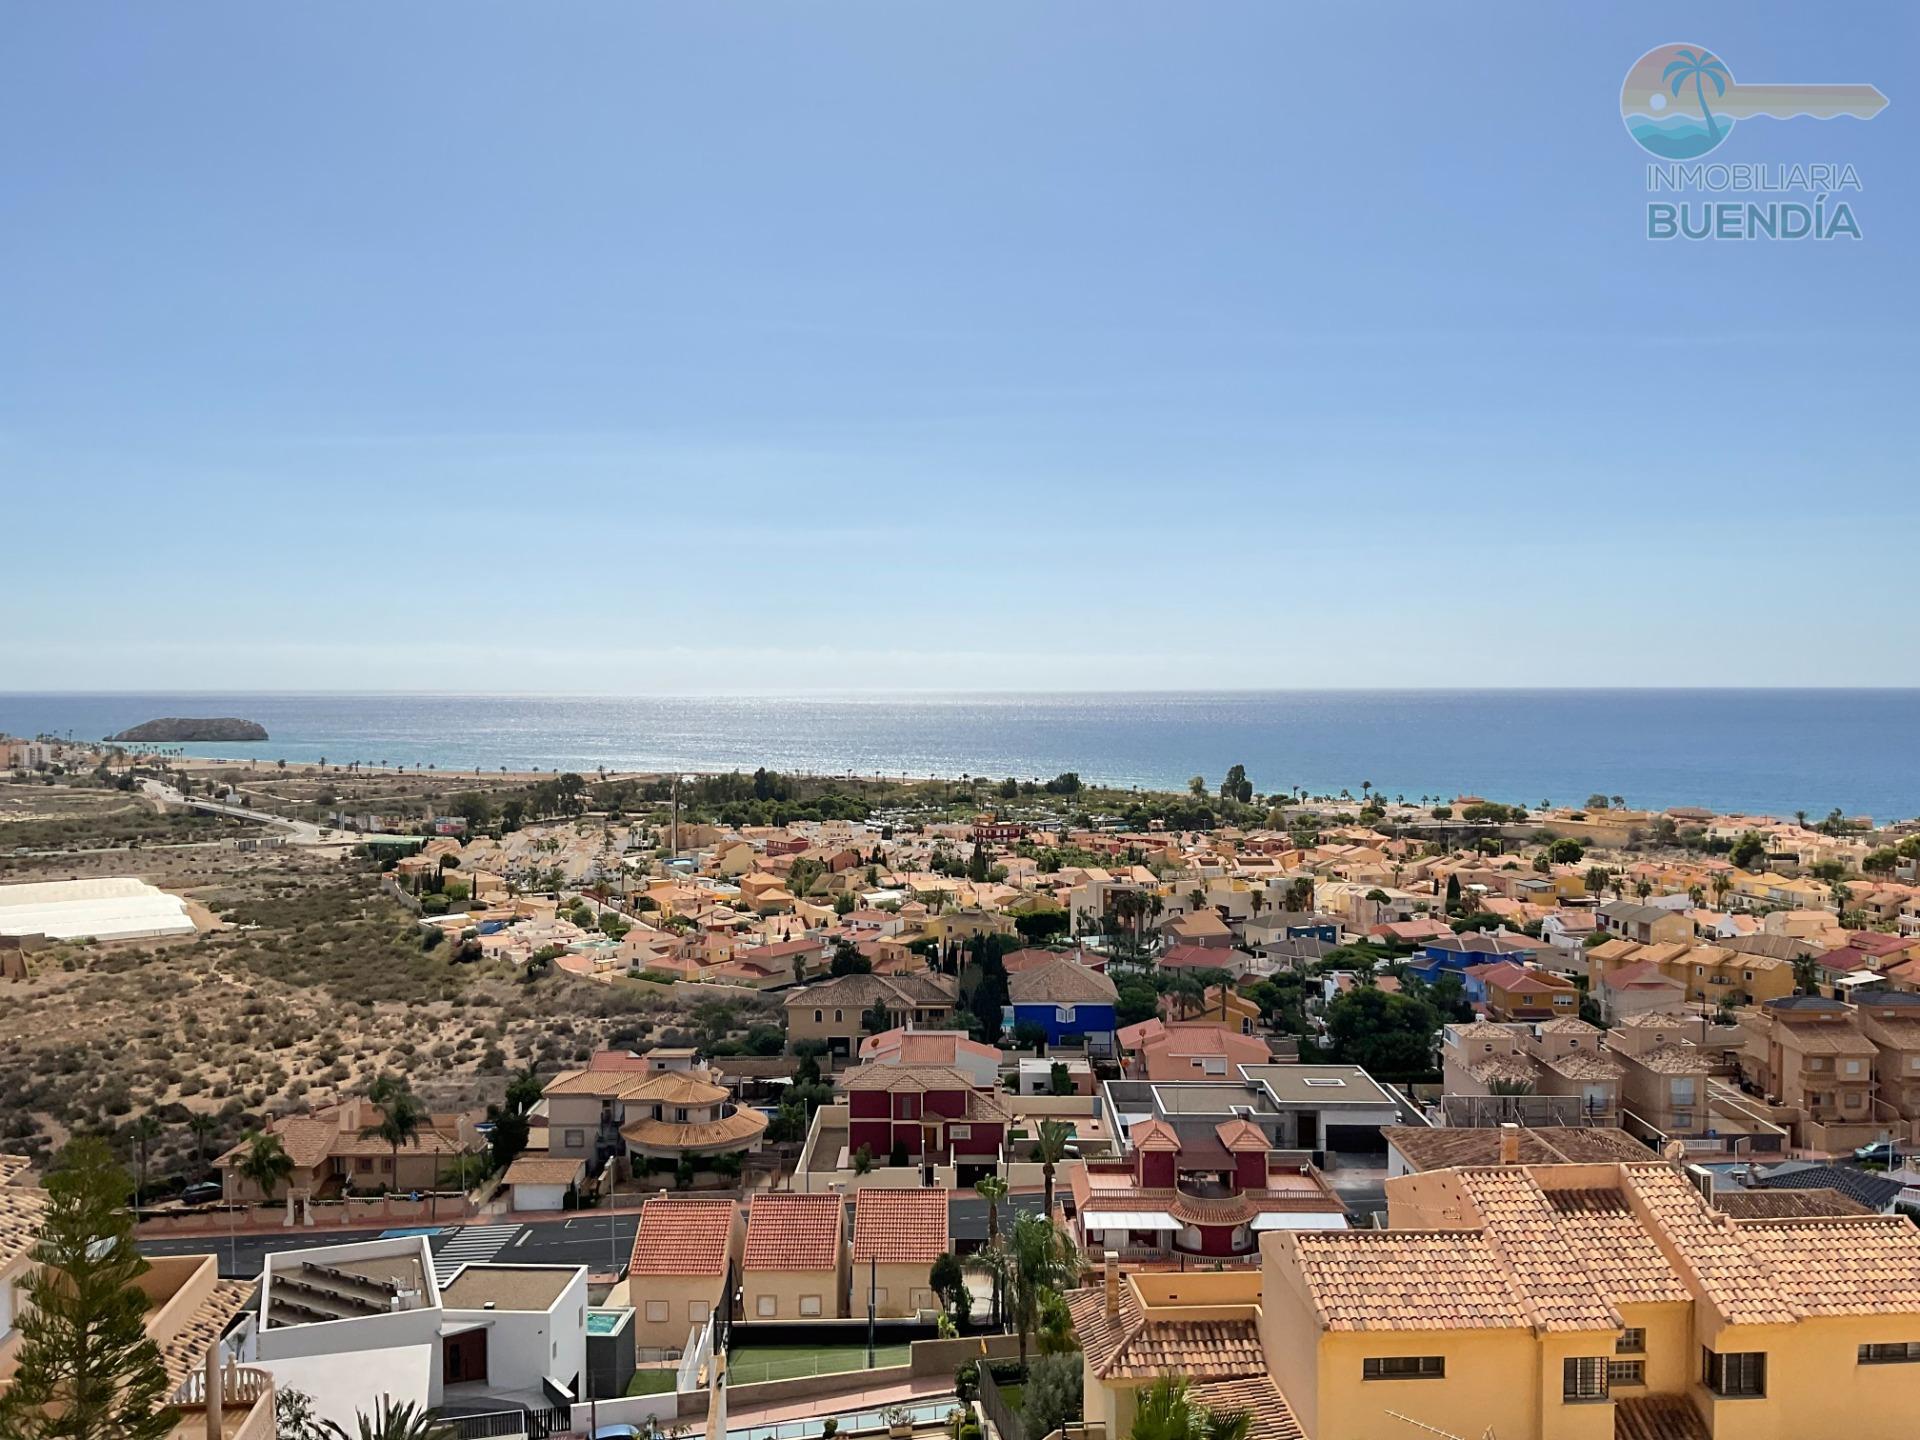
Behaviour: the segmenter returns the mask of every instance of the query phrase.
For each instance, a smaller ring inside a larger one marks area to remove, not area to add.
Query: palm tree
[[[1041,1164],[1043,1172],[1044,1206],[1043,1213],[1050,1218],[1053,1214],[1055,1187],[1055,1168],[1057,1163],[1064,1159],[1073,1138],[1073,1128],[1065,1122],[1057,1119],[1043,1119],[1038,1124],[1033,1147],[1033,1159]]]
[[[363,1127],[360,1133],[363,1138],[378,1138],[389,1144],[391,1155],[391,1188],[398,1187],[398,1152],[401,1147],[416,1142],[427,1113],[402,1079],[382,1075],[370,1089],[369,1096],[380,1109],[382,1117],[378,1123]]]
[[[1252,1415],[1247,1412],[1212,1411],[1193,1397],[1188,1378],[1182,1375],[1165,1375],[1155,1381],[1140,1396],[1129,1440],[1246,1440],[1252,1429]]]
[[[350,1433],[334,1421],[322,1421],[323,1432],[332,1440],[449,1440],[454,1433],[451,1427],[441,1423],[432,1409],[418,1409],[410,1402],[396,1405],[384,1398],[378,1400],[372,1417],[363,1412],[357,1414],[355,1430]]]
[[[1717,873],[1712,877],[1711,885],[1717,904],[1723,909],[1725,898],[1733,886],[1729,876],[1723,873]]]
[[[203,1171],[206,1164],[205,1150],[207,1140],[217,1133],[220,1127],[219,1122],[215,1116],[204,1112],[190,1112],[185,1124],[194,1139],[197,1167]]]
[[[158,1117],[149,1112],[141,1116],[128,1127],[128,1134],[136,1149],[138,1182],[135,1192],[134,1205],[136,1209],[144,1198],[148,1171],[151,1144],[165,1132]]]
[[[1001,1322],[1004,1267],[998,1263],[1004,1260],[1003,1238],[998,1228],[998,1205],[1008,1195],[1008,1183],[1004,1177],[990,1174],[975,1182],[975,1192],[987,1202],[987,1238],[985,1248],[974,1257],[979,1263],[975,1267],[992,1277],[991,1319],[996,1324]]]
[[[246,1137],[246,1152],[234,1167],[238,1173],[257,1187],[267,1201],[271,1202],[276,1189],[289,1178],[295,1167],[277,1135],[254,1132]]]
[[[1023,1369],[1027,1361],[1028,1338],[1040,1321],[1047,1293],[1061,1293],[1075,1284],[1081,1273],[1081,1261],[1071,1239],[1047,1217],[1022,1212],[1015,1220],[1007,1248],[1006,1265],[1008,1317],[1019,1335],[1019,1357]]]
[[[1711,79],[1716,88],[1716,97],[1724,97],[1729,73],[1724,65],[1704,50],[1697,53],[1690,49],[1680,48],[1674,53],[1679,57],[1667,65],[1663,72],[1663,80],[1669,82],[1671,93],[1677,98],[1685,81],[1691,77],[1695,86],[1697,100],[1711,140],[1717,145],[1722,135],[1704,94],[1703,79]]]

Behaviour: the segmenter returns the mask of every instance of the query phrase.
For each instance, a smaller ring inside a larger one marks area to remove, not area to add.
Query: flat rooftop
[[[1358,1066],[1337,1065],[1275,1064],[1242,1067],[1241,1072],[1246,1078],[1263,1082],[1282,1105],[1360,1104],[1399,1107],[1394,1095]]]
[[[491,1305],[496,1310],[544,1312],[554,1306],[579,1273],[576,1267],[467,1264],[441,1293],[441,1302],[444,1309],[481,1310]]]

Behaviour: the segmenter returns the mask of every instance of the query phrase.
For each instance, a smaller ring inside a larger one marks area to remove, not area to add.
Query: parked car
[[[1899,1163],[1899,1154],[1892,1140],[1876,1142],[1857,1148],[1853,1154],[1857,1162],[1882,1164],[1892,1168]]]
[[[185,1187],[179,1197],[181,1204],[189,1206],[199,1206],[219,1202],[224,1196],[224,1189],[220,1183],[208,1181],[191,1184]]]

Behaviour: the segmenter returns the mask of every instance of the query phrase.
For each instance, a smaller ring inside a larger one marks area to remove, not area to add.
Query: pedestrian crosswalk
[[[445,1287],[462,1265],[489,1262],[515,1240],[524,1227],[516,1224],[463,1226],[441,1247],[434,1251],[435,1283]]]

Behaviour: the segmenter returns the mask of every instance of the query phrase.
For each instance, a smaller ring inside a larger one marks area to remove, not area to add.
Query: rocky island
[[[260,741],[268,739],[268,732],[256,722],[231,717],[211,718],[168,717],[152,720],[122,731],[107,738],[113,742],[146,743],[166,743]]]

